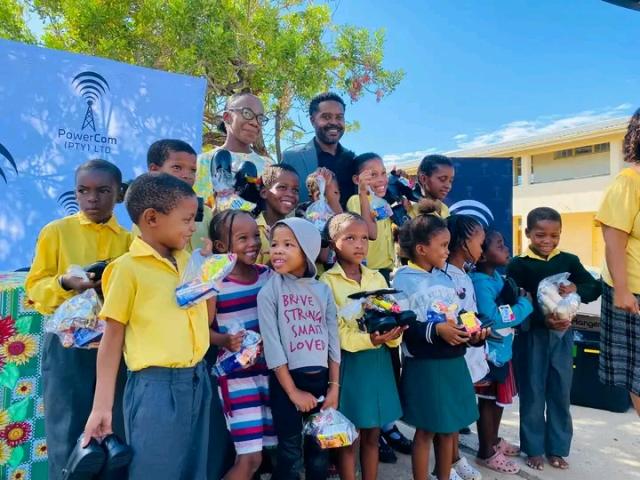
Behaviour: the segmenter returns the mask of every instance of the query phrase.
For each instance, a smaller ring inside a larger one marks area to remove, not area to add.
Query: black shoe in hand
[[[397,461],[397,457],[392,449],[386,441],[384,437],[381,434],[379,441],[379,463],[395,464]]]
[[[392,429],[386,432],[382,432],[382,435],[388,444],[396,451],[403,454],[408,455],[412,454],[412,441],[405,437],[398,429],[396,425]]]

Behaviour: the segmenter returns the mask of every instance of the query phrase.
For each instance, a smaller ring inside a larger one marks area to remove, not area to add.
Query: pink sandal
[[[520,448],[517,446],[512,444],[501,438],[495,448],[504,455],[508,457],[516,457],[520,456]]]
[[[481,465],[487,468],[495,471],[500,473],[509,474],[515,474],[519,473],[520,469],[518,465],[514,461],[510,460],[501,452],[497,451],[493,456],[485,460],[477,459],[477,462]]]

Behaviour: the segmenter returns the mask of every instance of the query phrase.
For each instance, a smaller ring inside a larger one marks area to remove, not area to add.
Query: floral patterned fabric
[[[42,331],[43,317],[27,304],[23,286],[27,273],[0,274],[0,470],[0,480],[47,479],[47,450],[44,427],[44,410],[40,372],[40,346]]]

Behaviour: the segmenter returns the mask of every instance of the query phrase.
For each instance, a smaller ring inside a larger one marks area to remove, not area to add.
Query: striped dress
[[[263,451],[264,447],[271,447],[277,444],[269,402],[268,379],[268,369],[263,355],[260,355],[255,364],[250,367],[219,378],[219,386],[218,390],[224,409],[226,421],[238,455]],[[232,324],[239,324],[243,329],[259,332],[259,326],[257,314],[257,294],[269,278],[271,271],[265,266],[255,265],[257,277],[252,283],[242,283],[228,278],[223,281],[221,290],[217,298],[217,308],[214,326],[219,333],[226,333]]]

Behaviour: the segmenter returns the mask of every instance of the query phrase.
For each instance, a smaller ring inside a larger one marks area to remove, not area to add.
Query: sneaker
[[[388,444],[382,434],[379,439],[379,462],[382,463],[395,464],[397,461],[397,457],[392,448]]]
[[[449,480],[464,480],[463,478],[459,476],[457,472],[452,468],[450,474]],[[438,480],[438,479],[437,475],[431,474],[429,476],[429,480]]]
[[[397,426],[394,426],[391,430],[386,432],[382,432],[382,435],[388,444],[390,446],[396,451],[403,454],[408,455],[412,454],[412,441],[407,438],[398,430]]]
[[[482,476],[480,472],[470,465],[465,456],[461,456],[461,458],[453,466],[453,468],[462,480],[481,480]]]

